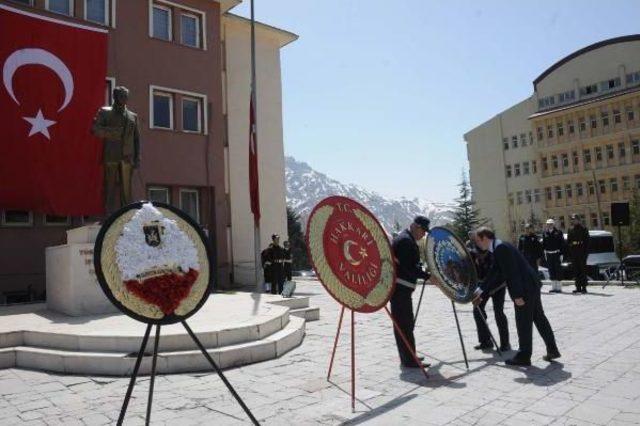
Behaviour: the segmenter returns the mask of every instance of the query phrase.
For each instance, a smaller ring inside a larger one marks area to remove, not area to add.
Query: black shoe
[[[503,352],[507,352],[512,350],[512,349],[511,345],[504,345],[500,346],[500,351]]]
[[[400,365],[404,368],[412,368],[410,369],[416,368],[420,368],[422,369],[431,367],[431,364],[422,362],[418,365],[414,362],[410,363],[403,363]]]
[[[474,347],[475,350],[488,350],[493,349],[493,344],[491,343],[481,343],[475,346]]]
[[[581,290],[577,289],[576,289],[572,291],[573,294],[577,294],[582,292]]]
[[[416,358],[420,361],[422,361],[426,358],[423,356],[419,356]]]
[[[530,359],[526,359],[522,358],[517,355],[510,359],[507,359],[505,362],[506,365],[515,366],[529,366],[532,364],[531,363]]]
[[[558,350],[554,350],[556,351],[548,351],[548,352],[544,357],[543,355],[543,360],[548,361],[546,362],[551,362],[556,359],[561,357],[561,355]]]
[[[587,294],[587,290],[586,287],[583,287],[581,291],[582,294]]]

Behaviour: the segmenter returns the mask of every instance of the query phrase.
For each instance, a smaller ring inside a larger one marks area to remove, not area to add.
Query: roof
[[[548,68],[533,81],[534,91],[536,90],[538,84],[551,73],[564,64],[579,56],[596,49],[614,44],[636,41],[640,41],[640,34],[633,34],[635,35],[630,35],[613,38],[601,41],[585,47],[561,59]]]
[[[584,106],[592,103],[596,103],[600,101],[609,99],[627,94],[636,92],[640,92],[640,86],[636,86],[631,88],[614,92],[602,95],[592,98],[581,101],[576,102],[563,106],[538,112],[533,114],[528,117],[530,119],[538,118],[542,116],[575,108]]]
[[[255,21],[256,27],[267,31],[272,33],[277,36],[280,42],[280,47],[283,47],[297,40],[299,37],[298,35],[293,33],[270,25],[257,21]],[[250,19],[234,14],[228,12],[224,14],[225,17],[250,25],[251,21]]]

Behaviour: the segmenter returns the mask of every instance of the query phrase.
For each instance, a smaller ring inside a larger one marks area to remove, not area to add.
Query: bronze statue
[[[93,123],[92,134],[104,140],[103,153],[104,177],[104,197],[106,214],[112,213],[121,207],[132,202],[132,178],[133,169],[139,168],[140,156],[140,145],[137,115],[126,107],[130,90],[123,86],[119,86],[113,89],[113,105],[109,107],[103,107],[99,109]]]

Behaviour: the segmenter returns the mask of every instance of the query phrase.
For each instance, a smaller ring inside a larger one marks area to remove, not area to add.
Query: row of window
[[[587,85],[579,88],[579,92],[580,98],[590,97],[598,94],[602,94],[619,89],[622,85],[620,76],[614,78]],[[575,90],[570,90],[557,94],[544,97],[538,100],[538,109],[546,109],[552,107],[557,103],[561,105],[575,101]],[[630,73],[626,74],[625,79],[627,86],[640,84],[640,71]]]
[[[192,217],[196,222],[200,223],[200,195],[198,189],[188,188],[179,188],[179,194],[178,207]],[[35,224],[33,212],[20,210],[3,210],[0,219],[0,225],[10,227],[30,227]],[[161,202],[171,204],[170,187],[154,186],[148,188],[147,196],[150,201]],[[42,215],[42,222],[38,223],[47,226],[71,226],[71,218],[67,216]]]
[[[514,135],[510,138],[506,137],[503,138],[503,150],[509,150],[510,148],[514,149],[519,147],[525,147],[529,145],[533,146],[533,136],[532,132],[528,132],[528,139],[526,133],[521,133],[518,139],[518,135]]]
[[[191,133],[207,133],[205,116],[206,100],[206,96],[194,93],[182,91],[174,89],[160,88],[151,86],[151,128],[171,130],[179,130]],[[177,125],[175,107],[178,106],[177,110],[181,120],[180,126]]]
[[[165,0],[149,0],[149,33],[151,37],[167,41],[176,41],[183,45],[196,48],[205,48],[206,33],[205,13],[201,11]],[[115,26],[115,0],[45,0],[45,9],[52,12],[68,16],[75,16],[75,1],[83,1],[84,19],[97,24]],[[34,0],[11,0],[15,2],[34,7]]]
[[[596,228],[596,229],[600,227],[597,213],[593,212],[590,215],[590,221],[589,225],[585,220],[585,214],[577,214],[580,218],[581,223],[586,224],[592,228]],[[562,230],[566,230],[566,225],[571,223],[569,216],[560,215],[550,217],[555,220],[558,228]],[[611,226],[610,213],[608,212],[602,212],[602,218],[603,226]],[[519,225],[519,231],[524,233],[525,229],[526,221],[522,219]],[[516,232],[516,222],[512,220],[512,232]]]
[[[554,138],[554,136],[561,137],[566,134],[573,135],[576,131],[583,132],[587,131],[587,126],[591,129],[597,129],[599,125],[607,129],[613,121],[614,125],[622,123],[622,111],[618,108],[613,108],[611,116],[607,109],[601,110],[599,118],[595,113],[589,116],[587,122],[587,117],[578,117],[577,130],[575,121],[569,118],[566,123],[562,121],[555,124],[547,124],[546,129],[542,126],[538,126],[536,130],[537,141],[541,141],[546,137],[548,139]],[[636,118],[636,114],[632,105],[626,105],[624,110],[627,122],[633,122]]]
[[[510,165],[505,166],[506,178],[517,177],[521,175],[537,174],[537,160],[530,161],[532,162],[526,161],[521,164],[519,163],[514,164],[513,167]]]
[[[582,159],[584,168],[589,169],[592,162],[595,157],[596,163],[601,163],[606,155],[607,161],[615,159],[615,148],[613,144],[608,144],[603,147],[599,146],[593,148],[593,156],[592,149],[588,148],[582,150]],[[552,170],[556,170],[560,168],[565,172],[569,170],[570,161],[568,153],[559,153],[561,154],[551,156],[551,166]],[[617,155],[619,163],[623,163],[627,156],[627,146],[625,142],[619,142],[617,145]],[[630,144],[632,157],[640,158],[640,140],[634,138]],[[580,160],[578,150],[571,151],[571,161],[573,165],[573,171],[577,173]],[[541,160],[543,172],[549,171],[549,162],[548,157],[543,156]]]

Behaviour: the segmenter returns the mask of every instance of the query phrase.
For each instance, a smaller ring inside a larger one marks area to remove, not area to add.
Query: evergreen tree
[[[472,198],[472,191],[466,174],[463,170],[462,175],[462,181],[459,185],[459,196],[456,200],[457,204],[454,211],[454,219],[452,225],[453,231],[458,237],[464,241],[468,240],[468,233],[480,226],[486,225],[488,221],[481,217],[479,209],[475,206],[475,202]]]
[[[287,206],[287,224],[292,261],[292,270],[303,270],[310,269],[310,264],[304,234],[299,216],[293,209]]]
[[[627,240],[623,246],[623,253],[636,253],[640,252],[640,190],[636,189],[633,195],[629,201],[630,222],[630,226],[622,228],[627,228],[626,231]]]

